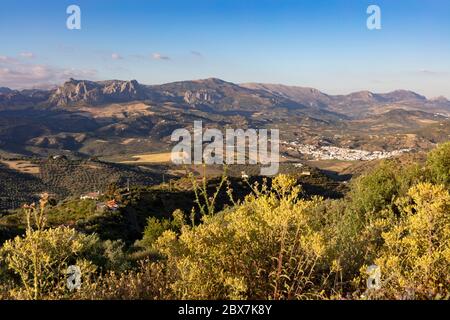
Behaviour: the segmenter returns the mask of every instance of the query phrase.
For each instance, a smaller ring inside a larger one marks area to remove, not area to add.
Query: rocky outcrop
[[[147,96],[144,89],[136,80],[128,81],[120,81],[116,80],[100,82],[70,79],[70,80],[56,90],[51,96],[49,101],[52,105],[61,106],[68,106],[81,103],[92,105],[97,105],[106,103],[125,102],[145,99]]]

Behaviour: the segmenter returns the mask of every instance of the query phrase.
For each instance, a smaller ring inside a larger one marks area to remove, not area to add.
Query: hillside
[[[132,186],[138,185],[142,186],[159,184],[162,179],[162,174],[157,171],[145,170],[135,167],[92,160],[68,160],[64,156],[56,159],[30,160],[20,160],[0,161],[0,175],[2,183],[0,185],[0,210],[16,208],[22,204],[36,201],[41,193],[48,192],[57,200],[61,200],[70,196],[79,196],[84,193],[107,190],[109,185],[115,184],[119,187]],[[30,167],[34,169],[32,173],[25,171]]]
[[[390,161],[374,162],[359,168],[358,176],[345,186],[346,195],[335,198],[329,196],[321,197],[323,190],[308,190],[308,184],[331,186],[329,178],[313,168],[283,165],[280,175],[271,180],[250,176],[248,181],[235,175],[246,167],[232,167],[228,177],[203,178],[195,175],[154,186],[112,190],[97,200],[67,199],[56,204],[43,196],[40,209],[30,209],[28,219],[36,220],[36,231],[27,226],[27,214],[20,210],[0,216],[0,242],[2,263],[0,289],[1,296],[8,299],[20,299],[17,289],[29,290],[31,280],[14,277],[10,257],[19,257],[28,263],[19,265],[24,270],[36,260],[55,280],[37,298],[97,299],[181,299],[186,298],[227,299],[232,297],[227,289],[231,284],[228,276],[239,277],[244,285],[240,292],[242,299],[305,299],[306,294],[318,299],[369,299],[445,299],[449,297],[448,270],[450,263],[446,253],[449,237],[448,210],[450,205],[449,142],[427,154]],[[65,269],[68,259],[90,265],[93,279],[84,276],[82,288],[74,292],[58,291],[58,287],[64,288],[68,279],[55,276],[59,270]],[[375,261],[394,283],[371,292],[367,290],[367,265]],[[289,288],[295,286],[301,289],[293,295],[289,290],[273,294],[273,281]],[[106,210],[101,206],[105,201],[117,204],[114,210]],[[34,170],[31,164],[20,163],[16,168]],[[36,253],[23,244],[36,244]],[[436,276],[430,280],[423,277],[430,271]],[[50,254],[62,248],[64,255]],[[45,223],[39,224],[40,213]],[[278,279],[276,273],[281,271],[283,276]],[[310,175],[304,175],[304,170],[310,170]],[[73,253],[68,248],[80,250]],[[48,259],[32,259],[43,256]]]

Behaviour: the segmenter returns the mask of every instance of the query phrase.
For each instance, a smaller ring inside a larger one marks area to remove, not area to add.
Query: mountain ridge
[[[172,82],[158,85],[147,85],[141,84],[136,80],[106,80],[102,81],[78,80],[72,78],[55,89],[49,90],[15,90],[3,87],[0,90],[0,109],[37,107],[66,108],[81,106],[99,106],[117,103],[143,102],[153,105],[173,104],[186,109],[193,109],[213,113],[237,113],[254,112],[271,109],[276,110],[296,110],[315,117],[337,118],[342,117],[360,118],[372,114],[389,111],[396,108],[407,110],[419,110],[431,113],[450,115],[450,102],[445,98],[428,99],[424,96],[409,90],[397,90],[386,93],[374,93],[370,91],[363,91],[355,92],[345,95],[330,95],[314,88],[277,84],[249,83],[237,84],[216,78],[212,78]]]
[[[45,102],[45,93],[49,94],[48,101],[51,105],[65,106],[81,102],[98,105],[106,103],[140,101],[155,98],[170,97],[170,90],[175,88],[179,91],[184,89],[186,96],[182,96],[187,102],[196,100],[194,96],[189,97],[188,91],[203,90],[205,94],[204,100],[208,100],[208,90],[227,87],[238,89],[244,89],[269,94],[313,106],[322,107],[327,104],[336,103],[354,103],[358,102],[369,103],[392,103],[408,101],[413,101],[449,103],[448,98],[442,97],[428,99],[424,96],[409,90],[396,90],[385,93],[375,93],[367,90],[338,95],[331,95],[314,88],[279,84],[261,83],[245,83],[237,84],[216,78],[212,78],[172,82],[156,85],[144,85],[135,80],[106,80],[102,81],[78,80],[72,78],[53,90],[17,90],[5,87],[0,87],[0,103],[6,101],[14,104],[14,98],[19,100],[28,99],[32,102],[38,103]],[[35,96],[38,91],[39,97]]]
[[[313,88],[264,84],[237,84],[214,78],[181,81],[158,85],[144,85],[135,80],[116,80],[96,81],[71,79],[55,89],[49,90],[32,89],[19,91],[3,88],[0,94],[0,154],[38,156],[57,154],[74,155],[82,157],[98,156],[129,161],[131,156],[153,152],[164,152],[170,148],[172,131],[181,128],[192,128],[194,121],[203,121],[205,128],[278,128],[284,141],[301,141],[306,144],[315,144],[324,141],[331,145],[348,148],[386,150],[405,147],[427,148],[450,137],[450,127],[447,120],[450,115],[450,102],[442,98],[431,100],[411,91],[399,90],[383,94],[362,91],[340,96],[329,95]]]

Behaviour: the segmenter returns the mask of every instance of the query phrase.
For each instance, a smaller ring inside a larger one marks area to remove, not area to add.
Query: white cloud
[[[116,53],[112,53],[111,58],[114,60],[122,60],[123,58],[120,54]]]
[[[95,78],[97,74],[96,70],[87,69],[83,70],[70,68],[63,68],[46,65],[25,63],[18,62],[16,59],[4,56],[0,56],[0,86],[6,86],[14,89],[31,88],[40,88],[49,87],[60,84],[70,78],[89,79]]]
[[[20,55],[22,58],[26,58],[30,59],[35,58],[35,54],[31,52],[21,52]]]
[[[163,55],[159,53],[153,53],[152,56],[153,59],[158,60],[170,60],[170,57],[168,56]]]

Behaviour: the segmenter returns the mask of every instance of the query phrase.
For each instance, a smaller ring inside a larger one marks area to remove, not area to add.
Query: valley
[[[98,82],[72,79],[53,90],[17,90],[4,88],[0,93],[0,172],[2,176],[2,188],[0,194],[4,209],[14,208],[44,192],[55,194],[58,199],[105,188],[113,182],[123,186],[129,179],[133,185],[157,185],[165,179],[184,177],[184,169],[171,164],[170,151],[174,144],[170,138],[173,131],[182,128],[193,129],[194,121],[202,121],[204,129],[280,129],[281,161],[299,174],[312,171],[295,165],[301,163],[309,168],[319,168],[339,181],[343,179],[341,173],[348,179],[359,172],[360,164],[431,150],[438,144],[450,140],[450,102],[444,98],[428,99],[416,93],[402,90],[384,94],[360,92],[342,96],[334,96],[323,93],[316,89],[266,84],[235,84],[214,78],[157,85],[143,85],[135,81],[108,80]],[[251,175],[257,175],[257,169],[248,167],[241,170],[233,169],[237,177],[243,171]],[[207,175],[216,176],[222,172],[221,168],[210,168]]]

